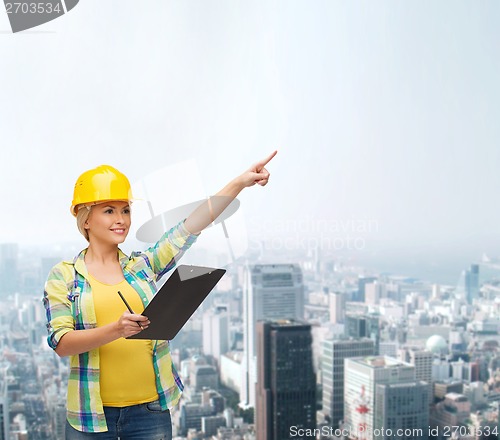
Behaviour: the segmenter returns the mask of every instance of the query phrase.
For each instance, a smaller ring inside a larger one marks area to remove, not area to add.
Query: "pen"
[[[124,297],[119,290],[118,293],[124,303],[131,314],[135,314],[134,313],[133,311]],[[143,331],[144,329],[144,327],[139,323],[141,322],[136,321],[139,326]]]

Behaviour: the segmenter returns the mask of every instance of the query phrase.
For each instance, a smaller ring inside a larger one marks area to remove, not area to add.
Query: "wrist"
[[[238,193],[244,189],[247,186],[244,174],[237,176],[232,182],[233,184]]]
[[[111,342],[122,337],[121,331],[120,329],[120,325],[118,321],[114,322],[109,324],[110,328],[109,329],[109,333],[108,333],[111,338]]]

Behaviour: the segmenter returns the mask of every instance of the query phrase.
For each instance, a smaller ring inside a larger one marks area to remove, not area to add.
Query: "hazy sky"
[[[440,253],[458,255],[500,254],[499,162],[500,156],[500,3],[493,1],[391,1],[182,1],[82,0],[69,14],[26,33],[10,34],[6,13],[0,12],[0,86],[1,198],[0,242],[51,243],[80,238],[69,210],[74,182],[81,171],[109,162],[135,181],[151,171],[184,160],[197,160],[208,193],[214,193],[233,177],[276,148],[280,151],[268,167],[272,175],[268,186],[248,188],[240,197],[251,234],[258,222],[263,222],[262,235],[306,233],[316,225],[353,221],[377,226],[362,234],[370,253]],[[166,193],[181,190],[189,182],[165,182]],[[302,232],[296,222],[304,219],[309,225]]]

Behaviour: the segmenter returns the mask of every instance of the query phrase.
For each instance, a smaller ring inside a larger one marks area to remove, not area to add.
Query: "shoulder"
[[[48,275],[48,279],[64,279],[68,277],[72,277],[73,272],[74,268],[74,265],[72,261],[61,261],[51,268]]]
[[[131,253],[131,254],[124,263],[124,266],[129,270],[135,271],[148,268],[151,268],[151,264],[148,257],[147,253],[140,251],[135,251]]]
[[[66,261],[62,261],[51,268],[47,276],[44,288],[44,301],[51,304],[66,303],[68,293],[71,289],[73,281],[74,275],[73,265],[72,262]]]
[[[75,275],[75,265],[77,265],[79,261],[83,259],[83,251],[82,251],[71,260],[63,260],[58,263],[52,267],[47,275],[47,282],[54,281],[63,281],[67,283],[73,282]]]

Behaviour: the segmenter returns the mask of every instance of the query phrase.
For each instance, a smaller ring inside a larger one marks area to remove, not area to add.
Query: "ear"
[[[88,215],[86,220],[84,224],[84,229],[90,229],[89,222],[90,218],[92,214],[91,208],[87,206],[84,207],[89,211],[89,215]]]

